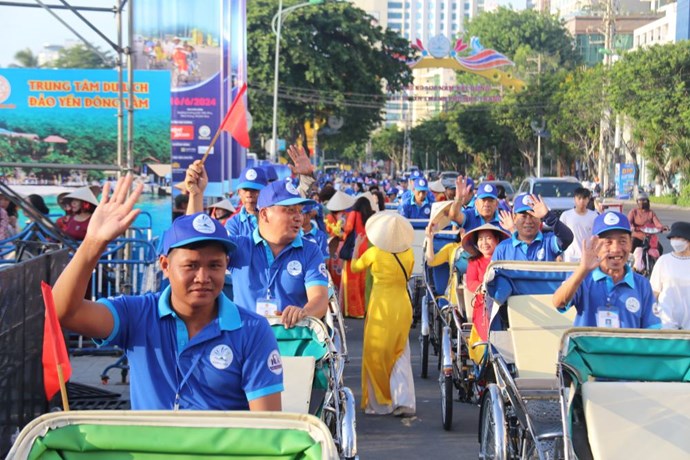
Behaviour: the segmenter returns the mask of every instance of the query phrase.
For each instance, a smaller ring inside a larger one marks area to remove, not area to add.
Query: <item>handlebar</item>
[[[664,231],[664,229],[659,229],[655,227],[639,227],[637,230],[643,233],[650,235],[652,235],[660,233]]]

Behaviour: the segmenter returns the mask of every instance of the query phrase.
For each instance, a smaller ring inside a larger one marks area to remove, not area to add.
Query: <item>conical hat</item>
[[[429,182],[428,186],[430,191],[431,191],[435,193],[441,193],[445,192],[445,186],[443,185],[441,180],[436,180],[438,181]]]
[[[396,211],[388,210],[390,211],[380,211],[368,219],[365,228],[367,236],[370,242],[381,250],[393,253],[399,253],[411,248],[414,238],[414,230],[410,222]]]
[[[430,217],[430,224],[435,225],[437,230],[442,230],[448,226],[451,222],[449,215],[450,208],[453,204],[453,200],[446,200],[432,203]]]
[[[72,199],[76,199],[93,204],[94,206],[98,206],[99,203],[97,199],[94,195],[89,186],[76,189],[70,193],[66,195],[63,199],[68,200]]]
[[[371,192],[367,191],[356,197],[358,199],[364,197],[368,199],[370,203],[372,210],[375,212],[379,211],[378,201],[377,197],[372,194]]]
[[[337,191],[326,204],[327,209],[333,212],[343,211],[352,207],[356,203],[356,198],[345,193],[341,191]]]
[[[237,210],[235,208],[229,200],[225,199],[208,206],[210,208],[219,208],[224,209],[232,213],[233,213]]]
[[[483,230],[489,230],[494,232],[498,238],[499,242],[510,237],[510,235],[501,228],[491,224],[485,224],[471,230],[464,234],[461,243],[464,250],[472,256],[475,256],[479,254],[476,244],[478,233]]]

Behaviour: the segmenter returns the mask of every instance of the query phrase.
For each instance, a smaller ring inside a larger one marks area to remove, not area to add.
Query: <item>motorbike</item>
[[[633,267],[639,273],[648,278],[650,277],[654,266],[656,262],[663,253],[663,248],[660,243],[658,235],[665,230],[654,227],[641,227],[637,229],[645,235],[641,246],[635,249],[633,253],[634,262]]]

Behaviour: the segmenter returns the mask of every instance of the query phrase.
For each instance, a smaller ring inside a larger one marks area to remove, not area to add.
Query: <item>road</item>
[[[361,399],[361,364],[363,329],[364,320],[346,319],[349,352],[351,357],[345,371],[345,385],[351,388],[355,395],[358,407],[357,418],[358,449],[361,459],[372,459],[393,458],[397,460],[418,459],[424,456],[429,458],[478,459],[477,433],[479,412],[477,405],[455,402],[453,408],[454,422],[451,432],[444,431],[441,422],[441,407],[439,387],[433,364],[434,360],[430,358],[429,379],[420,379],[420,361],[419,328],[410,330],[410,341],[415,379],[415,387],[417,406],[417,413],[415,417],[405,418],[386,416],[365,415],[359,407]]]

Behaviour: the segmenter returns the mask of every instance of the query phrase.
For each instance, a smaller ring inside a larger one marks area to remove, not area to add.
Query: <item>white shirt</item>
[[[690,330],[690,258],[684,258],[673,253],[661,255],[653,269],[650,280],[653,291],[659,292],[658,303],[660,310],[659,315],[662,322],[662,328],[669,329],[683,329]]]
[[[563,260],[566,262],[579,262],[581,258],[582,243],[591,237],[592,233],[593,224],[598,214],[594,211],[587,209],[584,215],[578,214],[574,208],[561,213],[560,220],[563,224],[569,227],[573,234],[574,238],[572,244],[563,252]]]

